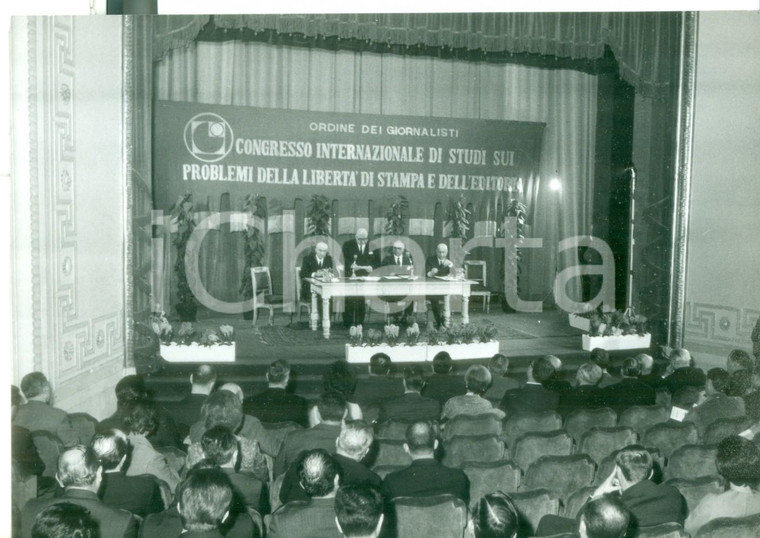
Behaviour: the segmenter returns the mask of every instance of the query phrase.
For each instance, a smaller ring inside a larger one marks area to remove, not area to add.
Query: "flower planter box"
[[[453,360],[488,358],[499,352],[499,341],[493,341],[485,343],[457,344],[449,345],[436,345],[418,344],[414,346],[401,345],[391,346],[387,345],[371,346],[352,346],[346,343],[346,361],[350,363],[369,363],[371,356],[377,353],[386,353],[394,363],[423,362],[431,362],[436,354],[442,351],[447,351],[451,356]]]
[[[427,361],[431,363],[433,359],[440,351],[445,351],[449,353],[453,360],[477,359],[482,358],[491,358],[494,354],[499,353],[499,341],[490,341],[492,342],[480,343],[441,345],[427,345]]]
[[[235,362],[235,343],[228,345],[221,345],[203,346],[197,343],[192,343],[188,345],[182,345],[173,343],[168,345],[161,344],[160,349],[161,357],[167,362],[190,363],[210,363]]]
[[[581,330],[585,332],[590,332],[590,319],[574,314],[569,314],[568,317],[570,326]],[[604,332],[607,324],[600,324],[599,332]]]
[[[642,349],[649,349],[651,341],[651,334],[648,333],[642,336],[636,334],[632,335],[596,336],[590,336],[586,334],[582,335],[582,349],[588,351],[598,347],[607,350]]]

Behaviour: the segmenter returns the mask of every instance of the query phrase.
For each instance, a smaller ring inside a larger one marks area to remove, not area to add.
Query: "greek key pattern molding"
[[[742,309],[734,307],[691,302],[685,302],[685,334],[688,340],[695,341],[703,340],[713,343],[730,343],[742,348],[751,347],[750,337],[754,326],[760,316],[760,310],[750,309]]]

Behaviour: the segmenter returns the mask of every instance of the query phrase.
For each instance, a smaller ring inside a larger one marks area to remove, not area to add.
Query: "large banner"
[[[154,108],[154,200],[156,209],[169,209],[179,195],[189,192],[197,196],[214,196],[229,192],[234,200],[251,192],[283,199],[307,198],[316,193],[335,199],[379,199],[400,194],[412,201],[426,203],[463,192],[475,203],[479,197],[516,189],[521,181],[538,172],[544,123],[450,118],[314,112],[248,107],[159,101]]]

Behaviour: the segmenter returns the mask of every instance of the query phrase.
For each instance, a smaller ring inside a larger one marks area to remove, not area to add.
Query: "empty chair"
[[[503,442],[500,437],[493,435],[488,435],[484,436],[460,436],[454,437],[444,443],[444,454],[442,462],[445,465],[451,467],[459,467],[466,462],[493,462],[505,459],[506,450]]]
[[[636,443],[638,437],[635,431],[628,427],[595,427],[584,433],[578,446],[578,452],[588,454],[595,462],[599,463],[606,457],[612,453],[629,445]]]
[[[526,470],[528,466],[542,456],[549,455],[571,455],[573,447],[573,440],[569,434],[563,430],[557,430],[552,432],[540,432],[528,433],[519,438],[513,446],[512,455],[512,459],[522,470]]]
[[[467,508],[462,500],[447,494],[430,497],[398,497],[394,501],[396,516],[396,536],[400,538],[426,536],[462,538],[467,521]]]
[[[561,417],[555,412],[551,410],[527,413],[519,413],[506,417],[504,425],[504,436],[509,447],[511,447],[517,439],[526,433],[532,432],[549,431],[554,431],[562,428],[562,422]]]
[[[518,510],[520,521],[520,529],[517,534],[519,536],[533,536],[540,520],[545,515],[558,515],[560,503],[558,498],[552,494],[552,492],[546,489],[537,489],[535,490],[509,494]]]
[[[732,417],[730,418],[723,418],[711,423],[706,427],[702,437],[702,444],[707,445],[716,445],[725,438],[734,435],[738,434],[746,430],[751,424],[751,420],[746,417]]]
[[[623,411],[618,418],[618,425],[632,428],[642,437],[644,432],[653,425],[667,421],[669,417],[669,413],[667,408],[656,405],[650,406],[633,406]]]
[[[410,423],[408,422],[400,421],[389,419],[377,425],[377,432],[376,439],[397,440],[404,440],[406,431]]]
[[[519,487],[521,479],[521,471],[512,461],[501,461],[500,462],[484,463],[467,463],[462,466],[462,470],[466,473],[470,481],[470,497],[474,502],[486,495],[498,491],[508,493],[517,491]]]
[[[259,267],[251,267],[251,274],[253,295],[252,299],[253,313],[253,325],[255,326],[257,321],[259,309],[267,309],[269,312],[269,325],[273,324],[274,309],[278,308],[285,311],[286,307],[290,307],[292,315],[293,302],[286,302],[282,295],[277,295],[273,293],[272,282],[269,267],[265,266]]]
[[[667,459],[677,449],[688,444],[696,444],[698,440],[697,426],[692,423],[685,423],[669,422],[654,425],[646,430],[643,437],[642,444],[647,447],[654,447],[660,450]]]
[[[711,493],[718,494],[724,492],[724,482],[721,476],[708,476],[694,479],[686,479],[676,478],[667,480],[665,483],[674,486],[679,490],[686,500],[688,509],[691,511],[697,506],[704,496]]]
[[[689,534],[684,530],[683,526],[675,522],[669,522],[647,527],[639,527],[636,534],[637,538],[689,538]]]
[[[520,487],[521,491],[530,491],[536,489],[547,489],[559,498],[564,499],[580,488],[592,485],[596,467],[595,463],[588,455],[582,454],[567,456],[543,456],[531,465],[526,472]]]
[[[485,260],[468,260],[464,262],[465,278],[477,283],[471,286],[471,297],[483,297],[483,309],[486,313],[490,313],[490,304],[491,292],[487,287],[487,265]]]
[[[410,456],[405,452],[403,447],[404,441],[400,440],[379,440],[377,455],[374,462],[374,466],[408,466],[412,461]]]
[[[447,440],[457,436],[502,435],[503,427],[502,422],[499,418],[492,414],[483,414],[479,415],[458,415],[446,422],[442,432],[442,439]]]
[[[582,508],[596,489],[596,486],[586,486],[588,487],[583,487],[569,495],[562,509],[562,516],[572,519],[575,519]]]
[[[295,271],[295,275],[296,293],[298,297],[296,306],[299,314],[299,321],[301,321],[303,309],[306,309],[307,314],[310,318],[311,312],[311,297],[305,297],[301,296],[301,291],[303,288],[302,284],[301,271],[301,267],[297,266]]]
[[[665,470],[665,479],[678,478],[691,479],[718,474],[715,459],[717,448],[712,446],[696,445],[685,445],[674,451],[668,460]]]
[[[606,407],[601,408],[583,408],[574,410],[565,418],[564,429],[572,436],[576,443],[579,443],[582,435],[592,427],[611,427],[616,426],[617,420],[617,414],[613,409]]]
[[[695,538],[756,538],[758,535],[758,529],[760,529],[760,514],[750,516],[741,518],[717,518],[702,526],[696,534]]]

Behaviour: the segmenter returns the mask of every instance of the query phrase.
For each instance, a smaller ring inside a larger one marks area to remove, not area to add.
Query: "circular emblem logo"
[[[221,116],[211,113],[201,113],[190,119],[186,125],[184,132],[184,142],[189,153],[199,160],[210,163],[216,162],[224,158],[230,151],[233,145],[234,135],[230,126]]]

